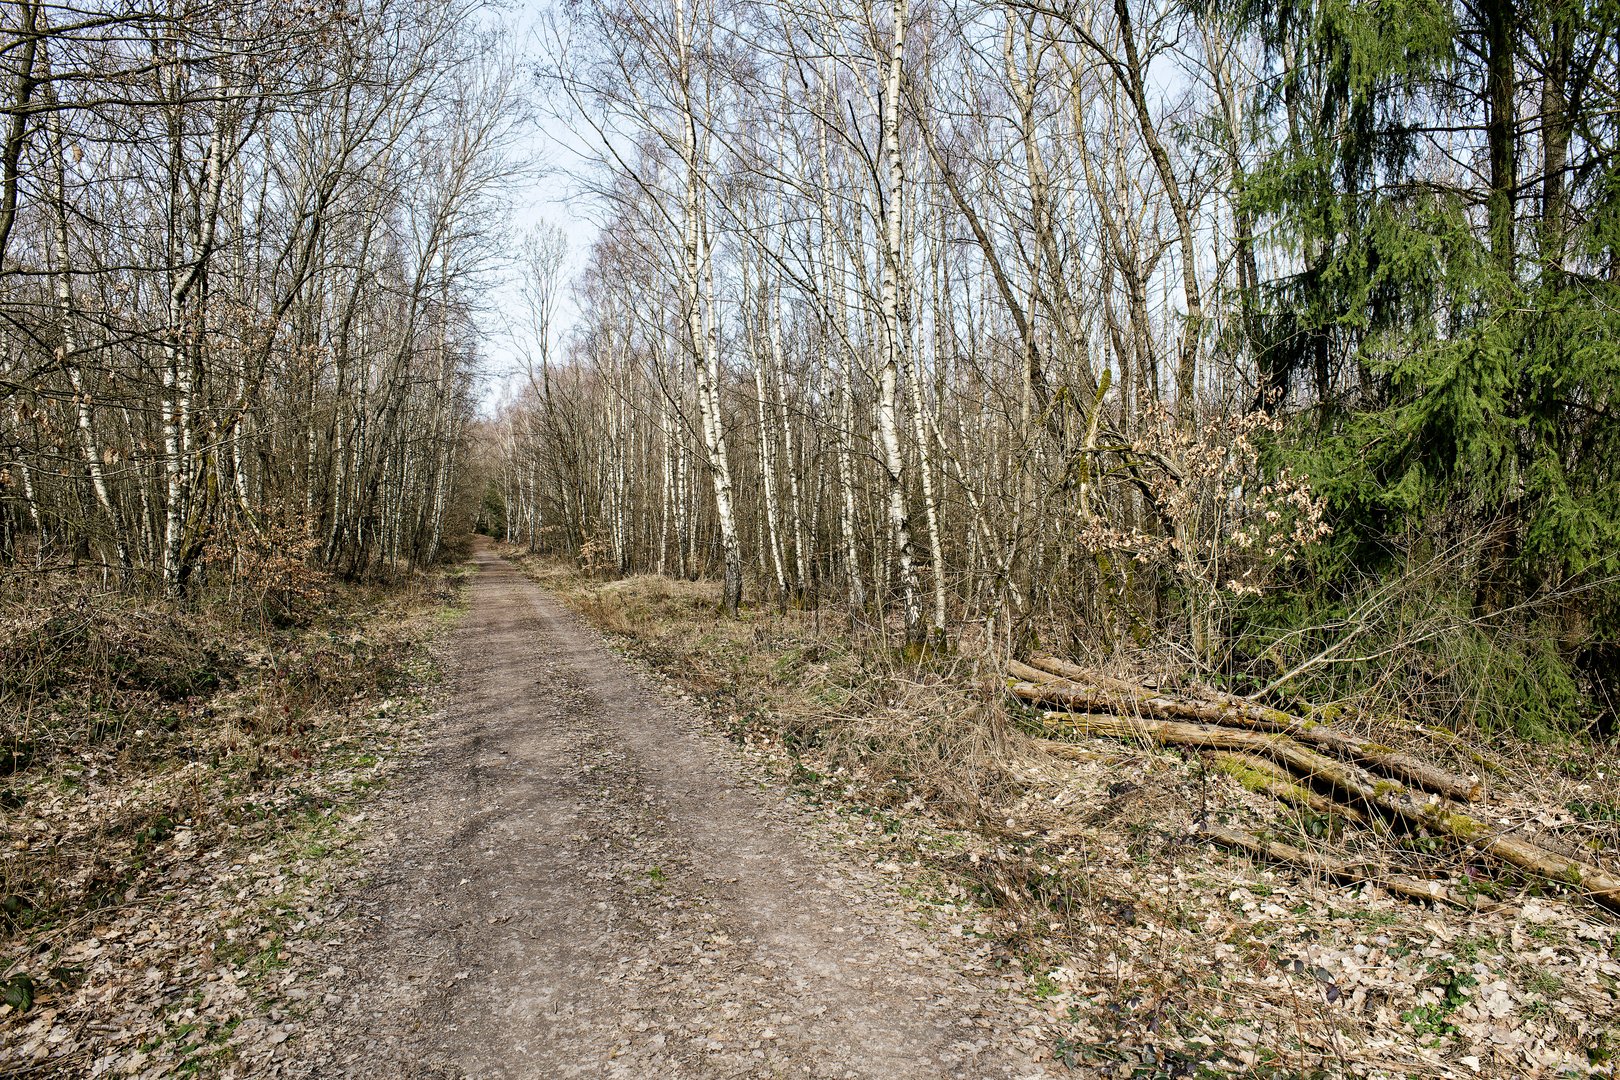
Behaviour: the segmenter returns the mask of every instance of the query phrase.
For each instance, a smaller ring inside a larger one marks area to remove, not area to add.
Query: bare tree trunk
[[[918,648],[926,641],[904,481],[904,462],[899,439],[898,416],[899,383],[905,363],[904,351],[907,345],[901,304],[903,195],[905,182],[899,136],[899,108],[908,0],[893,0],[891,38],[883,85],[880,142],[884,179],[877,192],[877,206],[884,242],[880,299],[884,345],[876,423],[886,477],[889,530],[899,568],[907,647]]]
[[[773,289],[767,313],[771,368],[770,384],[773,391],[772,410],[782,441],[782,449],[789,486],[788,494],[789,502],[788,513],[793,545],[795,580],[794,590],[801,598],[808,592],[810,577],[800,483],[800,465],[795,456],[792,415],[789,408],[786,391],[787,371],[782,349],[779,298]]]
[[[166,593],[177,598],[185,594],[191,556],[190,516],[193,509],[195,421],[192,398],[200,356],[200,341],[188,341],[186,310],[190,295],[204,275],[212,250],[223,188],[225,134],[227,101],[224,71],[216,78],[217,110],[208,144],[205,192],[197,210],[198,232],[190,264],[180,269],[178,172],[182,166],[181,135],[176,128],[171,149],[171,194],[170,259],[178,273],[169,290],[164,381],[165,516],[163,578]]]
[[[95,427],[92,396],[85,388],[77,329],[73,281],[73,259],[69,236],[65,141],[53,89],[46,87],[46,101],[52,108],[47,120],[54,187],[53,232],[56,247],[55,288],[62,337],[61,360],[72,388],[80,446],[96,500],[106,518],[119,565],[127,573],[131,569],[132,560],[123,523],[109,491],[104,466],[104,454]],[[51,70],[46,63],[43,70],[48,79]]]
[[[770,398],[767,390],[765,370],[768,362],[757,328],[753,335],[754,378],[756,393],[756,419],[758,434],[758,459],[764,503],[765,543],[780,597],[785,603],[788,587],[781,540],[781,510],[778,498],[775,455],[772,434],[767,411]],[[762,298],[760,318],[769,320]],[[766,329],[767,336],[774,332]]]

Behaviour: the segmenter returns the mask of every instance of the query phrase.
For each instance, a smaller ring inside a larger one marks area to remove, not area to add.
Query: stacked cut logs
[[[1565,883],[1610,907],[1620,909],[1620,878],[1600,867],[1507,833],[1460,809],[1480,796],[1479,781],[1321,723],[1233,696],[1210,692],[1193,695],[1172,695],[1095,673],[1055,658],[1044,657],[1010,665],[1012,695],[1043,710],[1046,721],[1071,733],[1132,739],[1210,752],[1213,763],[1244,778],[1249,787],[1320,812],[1330,811],[1356,823],[1380,816],[1427,830],[1476,849],[1537,876]],[[1375,868],[1332,860],[1230,828],[1205,827],[1204,835],[1213,842],[1283,861],[1299,863],[1339,878],[1376,879],[1394,892],[1448,902],[1452,896],[1438,885],[1376,872]],[[1047,739],[1043,745],[1061,757],[1074,749],[1061,741]]]

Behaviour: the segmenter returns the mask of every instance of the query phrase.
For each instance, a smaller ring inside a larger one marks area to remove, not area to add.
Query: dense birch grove
[[[1615,511],[1617,75],[1613,3],[1105,2],[871,0],[855,6],[763,0],[579,0],[550,21],[535,78],[556,113],[595,148],[579,179],[605,223],[576,288],[582,322],[568,334],[540,317],[522,390],[493,423],[498,466],[487,510],[509,539],[576,556],[597,570],[719,577],[724,601],[836,606],[916,652],[964,639],[1109,651],[1165,646],[1189,666],[1265,684],[1370,671],[1364,653],[1429,664],[1441,680],[1484,670],[1545,685],[1542,716],[1601,711],[1614,637]],[[534,310],[556,310],[559,261],[551,239],[523,260]]]
[[[477,4],[418,0],[344,0],[300,6],[243,0],[113,3],[10,0],[0,6],[0,110],[4,117],[0,195],[0,564],[13,575],[98,566],[121,586],[180,597],[267,560],[326,566],[355,577],[432,560],[441,545],[475,402],[476,345],[469,302],[496,253],[488,225],[514,167],[509,143],[524,114],[502,43],[481,26]]]

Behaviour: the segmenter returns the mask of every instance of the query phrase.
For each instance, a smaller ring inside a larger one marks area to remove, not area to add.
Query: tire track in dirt
[[[480,550],[467,615],[454,637],[453,694],[423,762],[389,796],[390,837],[381,844],[338,966],[345,970],[324,1023],[308,1025],[272,1070],[287,1076],[376,1078],[731,1077],[989,1078],[1053,1076],[1020,1028],[1032,1019],[983,980],[956,970],[965,960],[911,921],[875,872],[815,839],[819,824],[670,696],[641,677],[526,577],[487,550]]]

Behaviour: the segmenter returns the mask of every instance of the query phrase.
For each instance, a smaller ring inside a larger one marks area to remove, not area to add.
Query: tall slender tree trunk
[[[780,435],[788,485],[788,514],[793,546],[795,581],[794,590],[801,597],[808,591],[810,578],[800,483],[800,467],[795,455],[793,424],[786,393],[787,371],[782,350],[779,298],[773,290],[767,314],[771,368],[772,409]]]
[[[891,40],[883,83],[880,140],[883,180],[876,195],[883,242],[881,308],[884,349],[880,374],[876,424],[886,481],[889,532],[899,570],[907,647],[920,647],[926,640],[905,487],[904,462],[899,436],[899,384],[905,363],[903,351],[906,347],[901,291],[903,247],[902,217],[905,180],[899,134],[899,107],[909,0],[895,0],[892,6]]]
[[[104,453],[97,434],[92,397],[84,384],[73,284],[73,265],[69,234],[65,142],[59,113],[55,109],[55,92],[47,88],[47,102],[54,107],[46,120],[49,133],[49,151],[54,189],[53,233],[56,251],[55,288],[62,339],[61,358],[73,392],[79,443],[96,500],[106,518],[119,566],[126,576],[132,566],[131,554],[123,521],[111,496],[104,467]],[[48,62],[43,65],[46,77],[50,75]]]
[[[1129,0],[1113,0],[1120,31],[1124,65],[1122,82],[1138,122],[1138,130],[1151,158],[1175,220],[1181,259],[1182,283],[1185,316],[1176,374],[1177,412],[1184,429],[1191,430],[1196,418],[1196,384],[1204,315],[1197,263],[1198,252],[1188,203],[1147,104],[1145,75],[1129,9]]]
[[[714,273],[706,216],[707,191],[699,160],[703,157],[698,131],[695,66],[692,37],[692,20],[688,17],[685,0],[676,0],[677,58],[683,112],[681,149],[685,171],[684,228],[687,339],[691,352],[701,423],[713,486],[723,559],[722,610],[736,617],[742,598],[742,554],[733,505],[733,487],[726,438],[720,383],[719,328],[713,311]]]
[[[1569,221],[1567,173],[1572,132],[1569,114],[1568,89],[1573,46],[1573,33],[1569,17],[1555,6],[1548,25],[1548,41],[1541,95],[1542,194],[1540,248],[1543,265],[1561,270],[1564,264]]]
[[[1486,100],[1486,133],[1489,163],[1488,231],[1492,255],[1503,272],[1512,277],[1515,267],[1514,204],[1517,181],[1517,153],[1514,115],[1516,92],[1514,68],[1514,55],[1517,21],[1514,0],[1484,0],[1482,7],[1485,22]]]
[[[212,250],[223,186],[226,95],[224,72],[220,72],[215,85],[219,100],[207,151],[205,191],[198,210],[198,232],[190,259],[182,269],[179,173],[183,166],[180,130],[174,129],[171,148],[170,263],[176,273],[168,295],[163,392],[164,403],[165,503],[163,582],[167,594],[177,598],[185,594],[191,559],[190,519],[195,480],[193,392],[201,342],[187,328],[187,304],[203,275]]]
[[[762,493],[765,504],[765,541],[779,596],[785,602],[788,591],[786,569],[782,548],[781,509],[778,496],[775,455],[769,416],[769,400],[765,370],[768,361],[762,351],[764,347],[756,330],[754,345],[754,377],[756,392],[756,420],[758,431],[758,464],[760,469]]]

